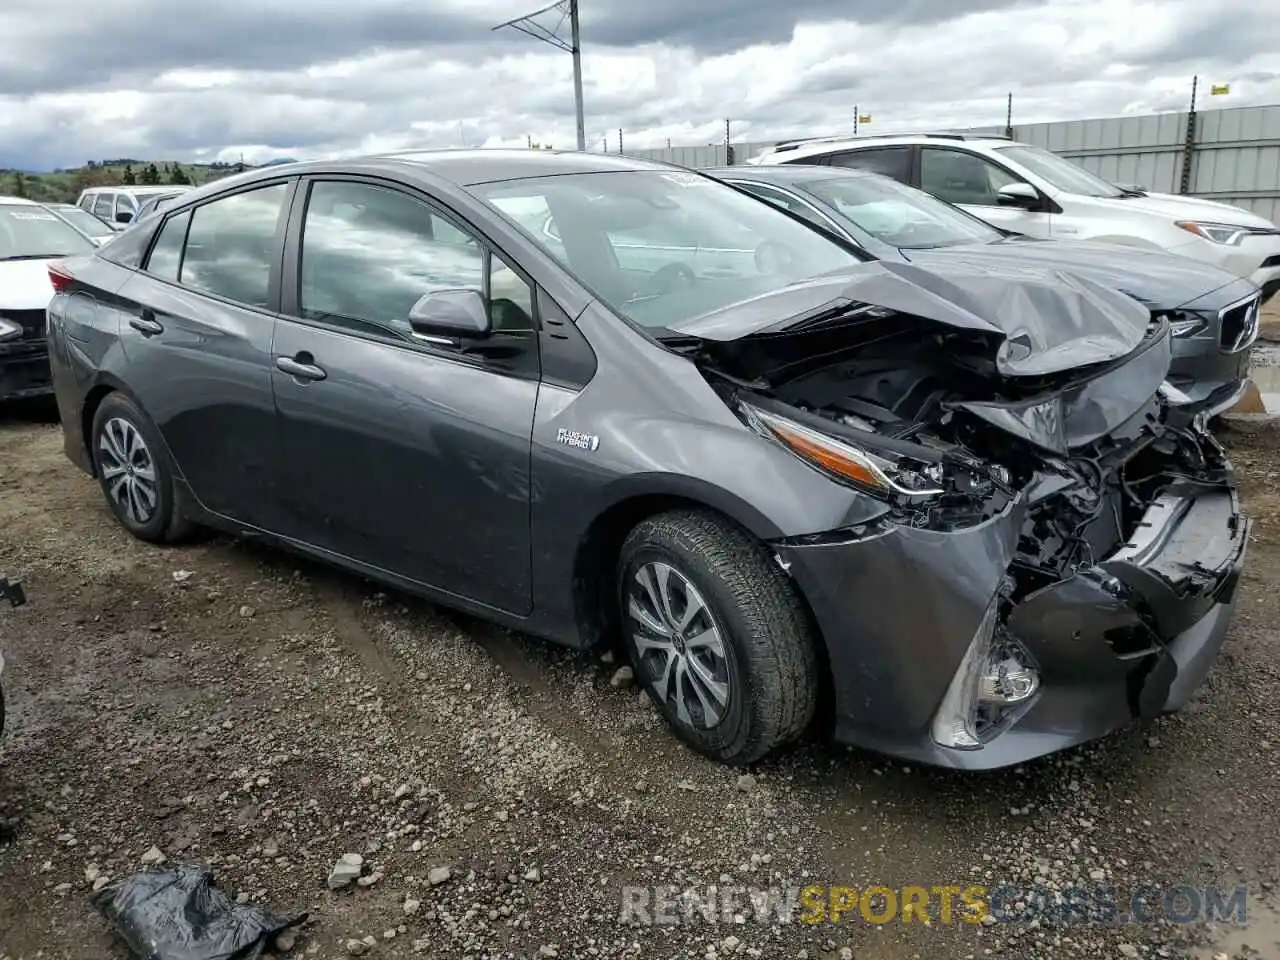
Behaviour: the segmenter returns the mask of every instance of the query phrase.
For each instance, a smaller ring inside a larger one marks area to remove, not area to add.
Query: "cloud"
[[[118,156],[164,159],[264,159],[274,155],[315,156],[416,147],[538,142],[572,147],[575,131],[569,55],[494,24],[538,5],[514,0],[449,0],[424,8],[419,0],[276,0],[271,3],[122,0],[103,8],[62,0],[8,0],[0,11],[0,166],[41,169]],[[1280,101],[1280,55],[1268,51],[1269,21],[1257,0],[1060,0],[1031,4],[1002,0],[790,0],[646,0],[582,0],[587,147],[616,149],[619,127],[628,147],[719,142],[728,117],[735,141],[848,130],[854,107],[873,116],[874,130],[1000,123],[1012,90],[1016,123],[1184,108],[1193,76],[1234,85],[1226,105]]]

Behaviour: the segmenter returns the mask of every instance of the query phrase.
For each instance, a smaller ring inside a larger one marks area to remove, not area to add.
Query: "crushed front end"
[[[1012,378],[999,372],[981,338],[872,308],[859,318],[716,348],[709,377],[756,431],[884,504],[876,519],[857,527],[779,541],[773,548],[809,603],[823,636],[833,684],[837,739],[939,766],[979,770],[1010,765],[1102,736],[1133,721],[1182,707],[1204,680],[1227,631],[1248,536],[1228,458],[1203,422],[1165,383],[1171,352],[1168,324],[1155,324],[1120,358]]]

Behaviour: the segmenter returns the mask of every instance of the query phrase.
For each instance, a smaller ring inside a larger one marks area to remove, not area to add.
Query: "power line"
[[[559,0],[557,2],[526,15],[501,23],[491,29],[496,30],[510,28],[571,54],[573,60],[577,139],[577,149],[582,152],[586,150],[581,61],[581,51],[578,0]],[[549,15],[559,15],[553,28],[538,20]],[[567,20],[570,28],[570,36],[568,40],[560,35]]]

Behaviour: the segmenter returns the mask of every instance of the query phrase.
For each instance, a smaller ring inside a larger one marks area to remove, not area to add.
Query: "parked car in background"
[[[116,234],[119,228],[99,218],[85,209],[73,204],[61,203],[46,203],[44,206],[79,230],[100,246]]]
[[[1113,184],[1058,155],[1038,147],[1001,137],[950,133],[854,137],[785,142],[748,161],[748,165],[819,164],[862,169],[892,177],[966,209],[995,226],[1042,239],[1093,240],[1164,251],[1220,267],[1259,285],[1265,303],[1280,289],[1280,226],[1241,208],[1218,202]]]
[[[1004,268],[1025,264],[1066,270],[1124,292],[1148,307],[1153,318],[1168,320],[1173,336],[1173,359],[1169,380],[1210,417],[1234,406],[1246,388],[1251,347],[1259,331],[1260,289],[1251,281],[1211,265],[1152,250],[1078,241],[1041,241],[997,229],[960,208],[885,176],[851,168],[786,164],[774,166],[735,166],[703,171],[788,211],[861,247],[878,258],[927,265],[959,261],[979,267],[989,263]]]
[[[118,186],[89,188],[83,191],[77,201],[77,205],[109,223],[124,226],[134,220],[143,201],[160,194],[169,196],[192,189],[188,186],[165,185],[161,186]]]
[[[91,239],[42,205],[17,197],[0,197],[0,401],[49,394],[51,387],[46,342],[46,308],[53,294],[47,262],[62,257],[92,254],[97,248]]]
[[[92,254],[50,265],[52,366],[67,456],[95,478],[121,526],[145,541],[172,542],[195,523],[255,535],[509,626],[584,648],[618,637],[640,683],[681,739],[714,760],[746,764],[803,734],[827,697],[839,739],[944,767],[983,768],[1019,763],[1187,703],[1212,665],[1230,618],[1248,532],[1224,450],[1164,385],[1171,357],[1169,327],[1124,293],[1043,265],[882,262],[706,175],[625,157],[532,150],[462,150],[304,163],[258,170],[201,187]],[[540,209],[552,217],[555,238],[531,229]]]
[[[154,193],[140,203],[133,220],[139,221],[165,205],[170,201],[182,195],[182,191],[170,191],[162,193]]]

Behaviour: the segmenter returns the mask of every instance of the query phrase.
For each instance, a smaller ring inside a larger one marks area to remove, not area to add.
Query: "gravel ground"
[[[1185,712],[1017,770],[962,776],[914,768],[856,751],[809,743],[744,776],[701,760],[678,745],[634,690],[610,684],[616,666],[507,633],[270,550],[218,537],[174,550],[138,544],[111,522],[94,484],[63,460],[60,433],[47,407],[0,412],[0,571],[25,578],[30,603],[0,615],[11,726],[0,749],[0,958],[125,958],[126,952],[86,902],[92,886],[139,870],[145,855],[210,864],[224,890],[287,915],[309,912],[290,952],[303,957],[664,957],[1048,958],[1280,956],[1272,895],[1280,881],[1280,670],[1276,656],[1280,624],[1280,434],[1269,428],[1231,438],[1256,526],[1236,625],[1202,694]],[[943,922],[873,925],[858,918],[830,926],[758,921],[647,926],[619,922],[623,885],[779,885],[901,885],[1248,884],[1249,926],[982,924]],[[347,853],[363,856],[362,881],[332,892],[325,883],[335,862]]]

